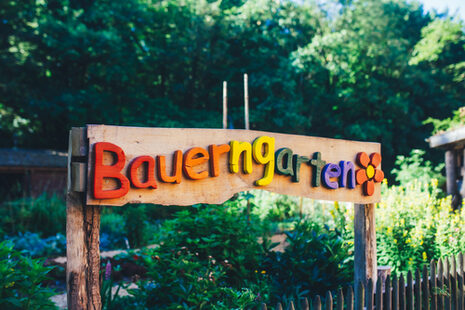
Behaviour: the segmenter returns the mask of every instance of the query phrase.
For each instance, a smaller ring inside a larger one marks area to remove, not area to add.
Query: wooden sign
[[[89,125],[86,130],[89,141],[87,196],[87,205],[112,205],[119,206],[129,203],[150,203],[166,205],[190,205],[198,203],[220,204],[238,192],[257,188],[283,194],[301,196],[323,200],[344,201],[366,204],[378,202],[380,198],[380,183],[384,177],[381,166],[380,144],[333,139],[244,130],[148,128]]]

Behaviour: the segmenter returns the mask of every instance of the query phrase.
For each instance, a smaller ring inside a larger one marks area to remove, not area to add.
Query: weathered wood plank
[[[422,291],[421,287],[422,287],[420,272],[418,269],[415,271],[415,275],[414,294],[414,309],[417,310],[421,310],[422,308],[422,299],[421,295]]]
[[[442,134],[440,134],[433,136],[429,138],[430,147],[433,148],[439,147],[440,148],[449,147],[452,143],[456,143],[465,140],[465,128],[462,127],[455,130],[448,131]]]
[[[446,310],[450,310],[451,308],[451,302],[450,297],[451,299],[450,291],[451,293],[450,286],[451,288],[450,279],[450,270],[449,259],[445,258],[443,262],[444,266],[444,274],[443,278],[444,284],[444,309]]]
[[[313,300],[313,310],[321,310],[321,299],[319,295],[317,295]]]
[[[441,259],[438,260],[437,277],[438,277],[437,282],[437,304],[438,310],[443,310],[444,308],[444,281],[443,277],[444,273],[443,264]]]
[[[353,310],[354,308],[354,294],[352,286],[349,286],[347,289],[347,310]]]
[[[364,205],[358,204],[354,204],[354,249],[354,283],[358,283],[360,282],[367,283],[367,279],[372,279],[375,284],[377,277],[376,239],[375,222],[375,204],[370,204]],[[357,300],[355,302],[357,305]]]
[[[411,271],[408,271],[407,276],[406,298],[406,309],[409,310],[413,310],[414,308],[414,302],[413,283],[413,276]]]
[[[399,309],[404,310],[406,309],[406,291],[405,282],[403,274],[401,274],[399,281]]]
[[[376,309],[378,310],[382,310],[383,308],[383,285],[382,281],[378,280],[376,283]]]
[[[396,275],[394,275],[392,279],[392,305],[394,310],[398,310],[400,308],[399,305],[399,283],[398,279]]]
[[[456,180],[457,176],[456,169],[456,163],[457,161],[456,154],[455,150],[451,149],[450,149],[445,152],[446,184],[446,188],[447,194],[452,195],[453,195],[453,199],[452,203],[454,208],[457,207],[457,202],[455,198],[455,196],[457,192],[457,187]]]
[[[71,183],[70,190],[74,192],[85,192],[86,188],[87,172],[87,167],[85,163],[76,162],[72,162],[71,165]]]
[[[430,300],[432,310],[438,310],[437,305],[437,279],[436,268],[436,264],[434,260],[431,260],[430,265],[430,275],[431,273],[430,280],[430,284],[431,290],[430,288],[431,296],[431,302]]]
[[[450,304],[451,302],[451,309],[456,309],[458,308],[458,304],[457,283],[457,267],[456,258],[454,255],[451,259],[450,281],[450,285],[451,299]]]
[[[309,310],[310,308],[308,300],[305,296],[301,302],[301,310]]]
[[[290,301],[289,305],[288,310],[295,310],[295,307],[293,301]]]
[[[258,137],[267,136],[275,139],[275,150],[285,147],[291,148],[294,154],[311,157],[317,152],[321,153],[322,159],[329,163],[338,163],[342,160],[355,162],[358,152],[364,152],[368,154],[380,152],[380,144],[303,136],[254,131],[218,129],[186,129],[125,127],[97,125],[88,125],[87,129],[90,146],[90,155],[94,154],[94,147],[97,142],[108,142],[116,145],[124,151],[125,161],[121,174],[127,175],[130,164],[137,156],[165,156],[166,171],[172,171],[173,153],[178,150],[183,153],[194,147],[206,149],[211,145],[229,144],[233,140],[251,143]],[[222,203],[238,192],[259,188],[278,193],[327,200],[348,201],[365,204],[378,202],[380,198],[380,183],[376,183],[374,195],[370,196],[364,195],[360,186],[354,189],[343,187],[334,190],[321,186],[316,187],[312,185],[313,168],[310,164],[301,165],[299,182],[292,182],[289,176],[274,174],[271,184],[264,186],[256,186],[254,182],[264,177],[264,166],[253,162],[251,174],[243,173],[242,169],[237,173],[230,173],[228,153],[223,153],[218,160],[218,176],[195,180],[183,177],[179,184],[157,182],[157,189],[149,188],[130,188],[128,193],[121,198],[105,199],[94,199],[92,187],[88,185],[87,203],[93,205],[123,205],[127,203],[153,203],[165,205],[191,205],[197,203]],[[115,179],[107,178],[103,184],[104,190],[119,188]],[[204,162],[194,167],[196,172],[210,171],[209,162]],[[89,156],[88,177],[92,177],[93,164],[96,162],[93,156]],[[105,166],[113,163],[113,155],[104,153]],[[243,161],[239,160],[240,167]]]
[[[330,291],[327,291],[326,295],[325,306],[325,310],[332,310],[333,308],[333,300],[332,295]]]
[[[374,288],[373,281],[372,279],[368,279],[368,281],[366,291],[366,302],[365,302],[367,310],[368,309],[374,309]]]
[[[336,309],[339,310],[344,310],[344,298],[343,291],[340,287],[337,292],[337,302]]]
[[[87,146],[84,128],[74,128],[70,131],[69,138],[68,163],[68,188],[66,201],[67,205],[66,210],[67,214],[66,223],[67,249],[67,259],[66,276],[68,309],[72,310],[79,309],[101,309],[100,284],[99,278],[100,264],[100,251],[99,247],[100,225],[100,206],[85,206],[85,194],[74,191],[75,186],[72,185],[72,168],[74,159],[80,159],[86,153]]]
[[[464,271],[464,257],[462,252],[461,251],[458,255],[457,259],[458,261],[458,271],[459,273],[463,273]]]
[[[429,285],[429,281],[427,265],[423,265],[422,274],[422,304],[423,310],[429,310],[430,308],[429,298],[430,296]]]
[[[392,299],[391,282],[391,278],[389,275],[386,277],[385,286],[385,309],[387,310],[391,310],[392,308]]]
[[[85,128],[77,127],[73,127],[71,130],[70,135],[71,135],[70,139],[70,143],[69,147],[71,152],[69,154],[73,157],[87,157],[88,152],[88,148],[86,130]]]
[[[457,309],[462,310],[464,309],[464,288],[463,277],[463,273],[459,272],[457,275],[458,284],[457,303]]]
[[[355,295],[356,293],[355,302],[355,310],[363,310],[364,308],[364,294],[365,288],[362,282],[358,282],[358,286],[357,284]]]

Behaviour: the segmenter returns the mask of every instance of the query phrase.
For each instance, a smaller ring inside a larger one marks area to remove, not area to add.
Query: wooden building
[[[36,197],[45,192],[52,194],[64,195],[66,190],[67,172],[67,153],[49,150],[33,150],[13,148],[4,148],[0,150],[0,190],[1,200],[23,197]]]
[[[439,148],[445,151],[446,184],[447,192],[448,194],[452,195],[452,205],[455,209],[460,206],[463,197],[465,197],[465,181],[464,183],[465,173],[464,159],[465,153],[465,126],[433,136],[428,139],[431,148]]]

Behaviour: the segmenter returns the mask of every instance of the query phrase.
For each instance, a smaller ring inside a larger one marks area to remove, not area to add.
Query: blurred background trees
[[[392,170],[395,156],[426,147],[424,140],[432,129],[423,123],[429,117],[443,119],[465,103],[465,37],[463,24],[459,19],[446,16],[434,16],[425,12],[419,2],[403,0],[372,0],[315,2],[311,1],[239,0],[221,1],[193,0],[129,0],[124,1],[14,0],[0,2],[0,147],[15,146],[66,149],[68,128],[89,123],[101,123],[121,125],[195,127],[221,127],[222,80],[228,80],[230,120],[235,128],[243,128],[242,111],[242,73],[249,73],[251,129],[382,142],[385,171]]]

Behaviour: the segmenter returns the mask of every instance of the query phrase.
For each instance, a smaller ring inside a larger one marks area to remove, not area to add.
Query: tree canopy
[[[465,37],[463,23],[456,18],[426,13],[418,2],[403,0],[332,0],[323,5],[317,1],[265,0],[130,0],[120,1],[98,0],[75,1],[67,0],[13,0],[0,2],[0,147],[17,146],[66,149],[68,128],[89,123],[167,127],[221,127],[222,80],[228,80],[230,120],[235,128],[243,128],[242,73],[249,73],[250,113],[251,129],[382,142],[385,167],[390,171],[396,154],[408,154],[412,148],[426,148],[424,140],[431,130],[424,121],[429,118],[445,118],[465,103]]]

